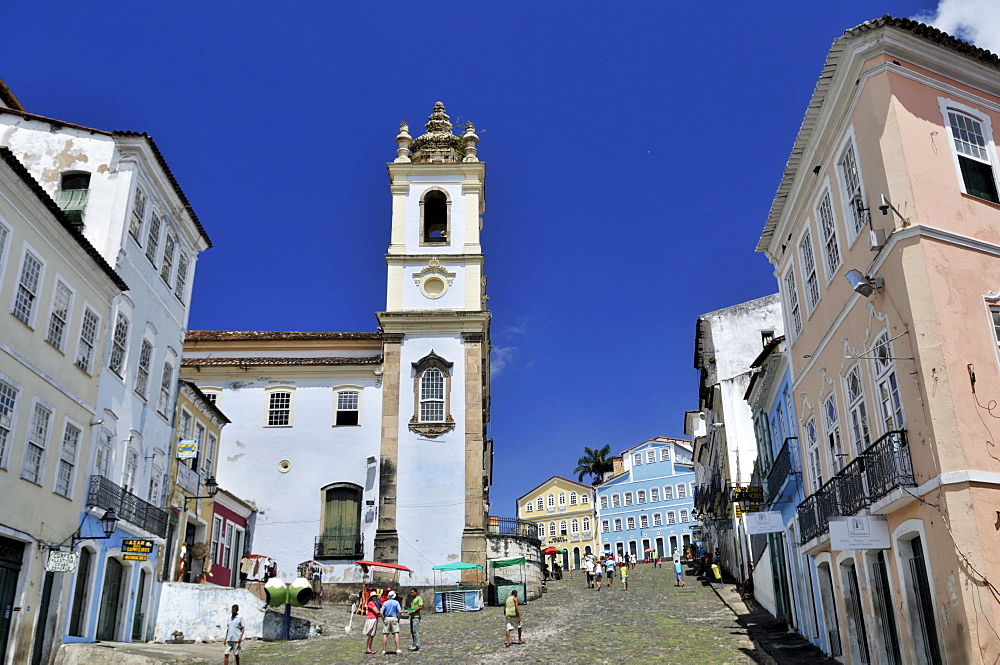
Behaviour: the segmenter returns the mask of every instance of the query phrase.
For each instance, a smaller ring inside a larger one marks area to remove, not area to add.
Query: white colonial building
[[[477,138],[470,123],[462,137],[454,136],[442,103],[437,103],[422,136],[412,140],[404,123],[397,138],[397,159],[388,165],[392,201],[386,309],[378,314],[379,332],[329,333],[192,331],[184,348],[183,377],[216,397],[218,405],[233,422],[222,433],[218,482],[259,508],[254,537],[255,552],[277,560],[279,576],[291,580],[299,563],[313,558],[324,564],[324,582],[354,581],[361,569],[353,562],[365,558],[405,565],[415,572],[403,583],[430,584],[432,566],[460,560],[486,565],[486,525],[491,453],[485,434],[489,399],[489,323],[480,239],[485,167],[476,157]]]

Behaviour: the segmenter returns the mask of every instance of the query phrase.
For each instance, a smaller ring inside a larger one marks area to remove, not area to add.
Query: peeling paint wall
[[[228,589],[213,585],[174,583],[162,583],[161,602],[154,630],[153,641],[160,642],[171,640],[175,631],[184,632],[184,638],[199,641],[224,641],[226,626],[234,604],[239,605],[239,612],[246,624],[245,639],[263,638],[264,602],[245,589]]]

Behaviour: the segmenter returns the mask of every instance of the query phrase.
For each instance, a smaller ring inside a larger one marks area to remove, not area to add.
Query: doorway
[[[110,557],[107,562],[101,597],[96,639],[102,641],[114,641],[117,634],[118,621],[121,599],[122,584],[124,568],[120,561]]]
[[[0,662],[5,662],[6,652],[13,612],[13,606],[23,554],[24,544],[7,538],[0,537]]]
[[[31,665],[40,665],[43,661],[43,651],[46,636],[51,636],[51,632],[47,628],[47,624],[55,573],[51,572],[46,572],[44,578],[38,609],[38,617],[35,629],[35,634],[32,652]],[[46,663],[49,658],[45,658]]]

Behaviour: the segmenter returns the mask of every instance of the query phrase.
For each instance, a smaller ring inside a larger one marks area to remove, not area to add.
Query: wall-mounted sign
[[[778,511],[761,511],[748,514],[745,519],[745,526],[749,535],[754,535],[783,532],[784,528],[782,521],[782,514]]]
[[[197,455],[197,440],[191,439],[179,440],[177,448],[177,459],[194,459]]]
[[[78,553],[54,550],[50,550],[45,567],[46,572],[73,572],[76,570],[78,561]]]
[[[547,542],[552,543],[556,543],[569,542],[569,536],[554,536],[546,539]]]
[[[716,523],[716,530],[733,530],[733,519],[719,519]]]
[[[889,549],[890,543],[888,524],[885,518],[873,516],[854,516],[843,518],[833,518],[829,519],[830,539],[830,546],[832,550],[878,549]]]
[[[736,502],[753,503],[764,503],[763,487],[759,486],[748,486],[746,487],[736,487],[732,489],[732,501]]]
[[[126,539],[122,541],[121,549],[124,561],[148,561],[149,554],[152,554],[153,542],[148,540],[134,539]]]

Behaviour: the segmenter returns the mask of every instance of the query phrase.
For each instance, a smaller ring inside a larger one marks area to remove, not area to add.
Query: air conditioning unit
[[[886,235],[884,230],[878,229],[869,229],[869,247],[871,251],[879,251],[884,247],[886,240]]]

